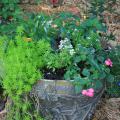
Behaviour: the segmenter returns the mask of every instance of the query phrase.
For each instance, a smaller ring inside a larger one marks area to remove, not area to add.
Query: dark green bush
[[[120,97],[120,46],[118,46],[116,47],[110,51],[109,57],[112,59],[113,63],[113,67],[111,68],[111,72],[115,77],[115,79],[113,83],[109,84],[107,84],[107,87],[108,91],[107,89],[108,94],[112,97]]]

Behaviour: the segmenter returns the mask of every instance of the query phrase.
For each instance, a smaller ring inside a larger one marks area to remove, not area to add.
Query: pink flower
[[[91,97],[95,96],[94,95],[94,93],[92,92],[87,92],[86,96]]]
[[[95,89],[91,88],[87,90],[82,90],[82,95],[88,96],[89,97],[93,97],[94,95],[94,90]]]
[[[82,90],[82,95],[86,95],[87,94],[87,90]]]
[[[112,67],[112,61],[108,58],[109,59],[105,60],[105,64],[108,66]]]
[[[94,93],[94,89],[92,88],[91,88],[87,90],[88,92],[93,93]]]

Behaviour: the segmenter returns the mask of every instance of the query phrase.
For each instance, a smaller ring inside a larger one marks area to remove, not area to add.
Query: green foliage
[[[117,46],[117,47],[111,50],[109,54],[109,57],[113,59],[112,60],[114,63],[112,68],[111,71],[115,76],[120,75],[120,51],[119,53],[120,49],[120,46]]]
[[[19,10],[18,4],[19,0],[1,0],[0,3],[1,4],[0,11],[0,16],[2,16],[2,18],[7,19],[9,19],[11,17],[15,19],[17,19],[19,16],[20,8]]]
[[[66,78],[64,79],[70,80],[74,80],[76,84],[76,87],[78,82],[79,87],[82,88],[87,88],[89,87],[98,88],[102,85],[102,81],[103,79],[107,79],[110,81],[108,82],[113,82],[112,77],[111,77],[109,68],[108,68],[103,64],[105,64],[104,62],[106,58],[103,57],[103,54],[100,54],[97,52],[102,50],[102,48],[100,49],[88,48],[81,46],[80,45],[79,43],[78,45],[75,50],[76,50],[74,56],[73,55],[73,60],[71,66],[72,67],[68,67],[67,71],[64,77]],[[101,56],[102,60],[100,58]],[[77,76],[77,80],[76,78]]]
[[[56,72],[56,70],[62,69],[64,73],[62,77],[67,80],[68,80],[74,83],[77,94],[81,89],[92,87],[97,89],[103,85],[103,80],[108,79],[111,83],[113,80],[113,75],[111,78],[110,70],[108,66],[104,63],[107,58],[106,53],[101,46],[99,31],[103,31],[103,27],[101,23],[95,18],[91,19],[91,18],[81,23],[78,17],[68,13],[62,13],[58,15],[59,16],[54,15],[50,17],[45,15],[46,14],[41,14],[35,17],[34,14],[29,21],[22,22],[20,26],[15,29],[15,37],[9,38],[5,36],[0,37],[0,46],[1,44],[0,53],[0,58],[4,61],[6,73],[4,78],[2,82],[4,90],[12,100],[14,104],[11,110],[11,114],[9,114],[9,120],[31,120],[31,118],[37,120],[38,114],[36,111],[31,111],[33,106],[32,107],[32,102],[29,98],[29,92],[31,91],[32,87],[38,79],[44,78],[44,70],[47,69]]]
[[[71,61],[71,56],[67,53],[69,52],[64,51],[63,52],[57,53],[52,53],[46,54],[45,62],[46,62],[48,68],[54,68],[52,69],[59,68],[66,67],[70,65],[71,63],[70,59]]]
[[[1,7],[0,8],[0,15],[1,19],[0,28],[0,36],[6,35],[10,38],[8,39],[13,39],[16,33],[16,29],[18,25],[19,26],[23,21],[24,23],[23,16],[22,12],[18,4],[19,2],[19,0],[1,0],[0,3]]]
[[[111,73],[116,77],[113,79],[113,83],[111,83],[107,84],[107,90],[108,94],[112,96],[113,97],[119,97],[120,95],[120,88],[119,84],[120,80],[120,51],[119,53],[120,49],[120,46],[118,46],[116,47],[110,51],[109,56],[111,58],[113,63],[113,67],[111,69]],[[112,79],[111,77],[110,80]]]
[[[35,113],[31,112],[30,113],[32,105],[28,98],[29,92],[31,91],[32,87],[36,81],[40,79],[42,75],[39,70],[39,67],[44,66],[42,55],[44,55],[45,52],[49,51],[50,47],[49,43],[45,40],[43,39],[37,43],[32,41],[30,42],[26,41],[26,39],[25,38],[21,36],[22,32],[22,27],[20,26],[17,30],[17,35],[15,41],[13,40],[10,41],[9,44],[7,51],[4,53],[4,47],[5,48],[4,43],[7,41],[3,38],[2,40],[1,38],[1,45],[4,46],[0,48],[3,53],[1,52],[1,58],[3,59],[5,66],[6,72],[3,82],[2,80],[3,88],[4,88],[6,93],[12,100],[14,104],[13,105],[10,113],[13,114],[9,116],[9,120],[21,120],[26,119],[24,120],[29,120],[33,119]],[[39,52],[40,50],[40,54]],[[32,119],[31,117],[32,115]]]
[[[2,86],[2,82],[4,77],[4,67],[3,62],[4,61],[0,60],[0,86]]]
[[[72,31],[77,27],[79,26],[76,25],[78,21],[78,25],[80,21],[79,17],[76,16],[71,14],[72,13],[66,13],[64,12],[62,13],[49,16],[42,13],[37,15],[35,14],[36,15],[32,14],[29,18],[29,21],[25,21],[27,22],[24,24],[25,29],[24,33],[29,37],[33,37],[36,40],[38,40],[43,37],[45,38],[46,37],[51,37],[49,38],[54,39],[59,35],[63,37],[67,36],[66,35],[66,33],[69,37],[70,36]]]
[[[57,69],[65,68],[66,72],[65,71],[64,77],[65,79],[74,81],[75,85],[80,87],[81,88],[85,88],[92,87],[96,88],[101,86],[102,84],[102,80],[105,79],[109,78],[110,71],[108,67],[104,63],[107,58],[105,54],[105,52],[101,46],[101,45],[99,33],[100,31],[104,32],[105,31],[105,27],[101,24],[97,18],[90,18],[81,23],[79,17],[75,16],[70,13],[66,13],[64,12],[59,14],[51,16],[50,17],[43,14],[39,14],[39,15],[35,17],[33,15],[33,21],[35,22],[32,22],[32,18],[30,24],[29,33],[27,30],[27,24],[24,30],[24,35],[32,38],[39,41],[41,37],[42,38],[50,39],[48,40],[51,44],[51,51],[45,53],[44,57],[43,55],[44,61],[44,66],[40,68],[42,69],[46,68],[53,69],[54,72]],[[60,40],[56,39],[60,36]],[[78,87],[75,88],[78,90]],[[112,79],[110,82],[113,81]]]

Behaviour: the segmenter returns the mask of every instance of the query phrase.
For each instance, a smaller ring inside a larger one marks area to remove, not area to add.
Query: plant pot
[[[35,104],[37,111],[39,111],[46,120],[88,120],[92,117],[91,116],[95,109],[96,104],[97,104],[100,99],[102,94],[103,94],[104,88],[103,88],[96,90],[95,89],[95,93],[94,97],[89,97],[83,96],[80,92],[79,94],[75,94],[75,88],[73,84],[69,82],[64,80],[47,80],[43,79],[45,80],[41,80],[34,86],[32,91],[31,92],[31,97],[35,99],[36,103]]]

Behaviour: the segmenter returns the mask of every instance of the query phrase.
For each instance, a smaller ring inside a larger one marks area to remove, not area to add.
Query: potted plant
[[[39,69],[43,74],[42,78],[33,88],[31,95],[37,101],[36,105],[36,109],[39,109],[44,117],[47,119],[61,120],[77,120],[90,119],[90,115],[99,99],[103,93],[106,80],[113,83],[114,76],[110,74],[110,69],[112,66],[112,61],[108,56],[106,52],[102,47],[101,42],[101,38],[98,31],[104,30],[102,24],[95,18],[89,19],[81,23],[79,18],[73,15],[63,13],[55,17],[58,19],[52,18],[47,23],[46,21],[47,25],[50,22],[49,26],[47,30],[47,35],[51,33],[49,37],[52,36],[53,39],[50,40],[50,44],[51,48],[49,52],[48,51],[42,56],[44,62],[45,62],[44,66]],[[53,35],[54,32],[54,37]]]
[[[42,116],[49,120],[51,119],[56,120],[77,120],[89,118],[89,113],[93,111],[94,107],[98,101],[102,94],[104,90],[104,84],[107,79],[110,83],[113,79],[113,77],[110,73],[110,67],[112,67],[112,61],[107,57],[106,52],[101,46],[100,37],[98,33],[102,28],[101,24],[99,22],[96,18],[89,19],[81,23],[79,18],[73,15],[63,13],[57,16],[53,16],[45,19],[42,23],[43,17],[39,15],[34,19],[35,21],[31,23],[30,33],[30,37],[29,39],[26,30],[23,26],[19,26],[16,31],[15,39],[9,41],[6,49],[6,43],[9,39],[5,36],[0,38],[1,50],[0,49],[1,54],[0,55],[4,62],[6,70],[6,74],[3,80],[3,87],[8,95],[13,101],[12,108],[9,115],[9,120],[17,119],[21,120],[25,119],[29,120],[33,119],[40,120],[39,114],[41,113]],[[41,34],[41,39],[35,39],[35,36],[38,35]],[[33,28],[33,23],[35,24]]]

